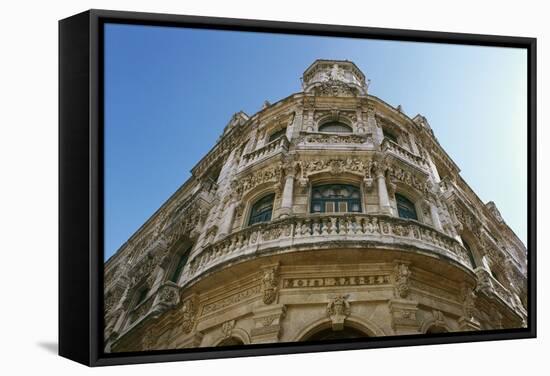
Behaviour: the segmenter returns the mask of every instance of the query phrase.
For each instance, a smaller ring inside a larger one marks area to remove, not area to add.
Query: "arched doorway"
[[[244,345],[243,341],[241,339],[234,337],[229,337],[220,342],[217,346],[219,347],[222,346],[231,346]]]
[[[336,340],[345,339],[364,338],[369,336],[365,333],[353,327],[346,326],[341,330],[335,331],[330,327],[321,329],[304,338],[302,341],[317,341]]]
[[[427,334],[445,333],[449,331],[445,328],[441,326],[433,325],[426,331],[426,335]]]

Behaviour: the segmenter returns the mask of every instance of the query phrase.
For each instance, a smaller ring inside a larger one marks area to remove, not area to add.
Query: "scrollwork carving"
[[[462,287],[462,298],[463,316],[468,319],[472,319],[476,312],[475,301],[476,303],[477,296],[472,288],[468,287]]]
[[[181,309],[181,328],[184,333],[190,333],[194,326],[198,309],[198,300],[196,296],[193,296],[186,299],[183,303]]]
[[[231,337],[233,329],[234,329],[235,325],[235,320],[229,320],[225,322],[221,325],[222,337],[224,339]]]
[[[409,295],[410,289],[410,280],[411,272],[407,264],[400,263],[396,265],[394,270],[395,274],[395,286],[396,296],[401,298],[405,298]]]
[[[261,282],[262,286],[263,302],[268,305],[273,303],[276,299],[278,290],[279,279],[278,266],[275,266],[264,269]]]

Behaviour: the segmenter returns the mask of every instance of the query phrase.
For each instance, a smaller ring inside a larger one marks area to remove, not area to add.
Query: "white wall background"
[[[282,0],[267,2],[238,0],[220,1],[207,0],[189,1],[98,0],[94,1],[52,1],[12,1],[3,3],[0,39],[0,94],[0,218],[1,224],[0,305],[0,371],[1,375],[38,374],[76,375],[85,374],[123,375],[158,374],[234,374],[248,375],[315,374],[386,374],[409,373],[458,375],[486,373],[503,375],[532,373],[542,374],[547,367],[549,326],[548,290],[550,286],[550,273],[546,273],[548,240],[539,236],[538,267],[539,339],[324,353],[287,356],[277,356],[90,369],[56,356],[57,328],[57,86],[57,20],[90,8],[98,8],[213,16],[443,31],[538,37],[538,139],[539,213],[547,212],[550,207],[543,194],[548,188],[549,149],[543,149],[550,136],[546,123],[548,96],[549,39],[548,14],[543,1],[494,1],[464,0],[451,2],[433,1],[312,1]],[[538,223],[539,234],[550,226],[548,219],[539,214]]]

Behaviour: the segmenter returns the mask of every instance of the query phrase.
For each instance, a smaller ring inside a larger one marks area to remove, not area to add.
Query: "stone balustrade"
[[[288,151],[289,142],[286,136],[283,135],[279,138],[247,154],[243,155],[241,165],[241,169],[253,163],[268,157],[276,154],[282,151]]]
[[[185,284],[218,265],[227,261],[252,255],[256,256],[273,251],[280,253],[321,248],[341,247],[356,248],[382,247],[387,246],[413,252],[416,248],[449,258],[470,269],[472,268],[465,249],[454,239],[428,226],[413,220],[408,220],[385,215],[347,214],[314,214],[308,216],[283,218],[267,223],[254,225],[234,233],[207,247],[191,261],[186,269]]]
[[[513,310],[521,316],[525,317],[527,316],[527,312],[525,308],[519,300],[510,290],[500,283],[497,279],[493,277],[489,271],[484,268],[476,268],[476,273],[478,281],[478,290],[488,295],[495,295]]]
[[[389,139],[385,138],[381,145],[381,151],[389,153],[411,164],[424,170],[428,170],[429,168],[427,161],[423,158],[411,152]]]

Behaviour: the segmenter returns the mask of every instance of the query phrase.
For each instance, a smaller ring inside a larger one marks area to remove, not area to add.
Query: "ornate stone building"
[[[262,110],[252,116],[236,112],[215,145],[193,168],[191,178],[105,263],[105,344],[109,352],[331,339],[524,327],[527,313],[526,248],[501,217],[494,202],[484,204],[460,176],[459,169],[438,142],[426,118],[420,115],[411,118],[368,92],[368,80],[353,62],[317,60],[302,74],[303,91],[271,104],[266,102]]]

